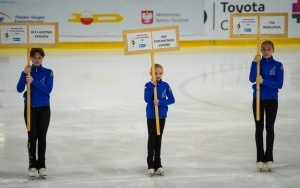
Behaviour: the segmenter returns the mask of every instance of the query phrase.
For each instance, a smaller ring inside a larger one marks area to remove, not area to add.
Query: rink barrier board
[[[218,46],[228,46],[232,47],[247,46],[256,46],[256,39],[231,39],[229,40],[194,40],[180,41],[180,47],[183,48],[197,48],[201,47]],[[123,42],[110,41],[106,41],[104,42],[59,42],[59,43],[58,47],[54,50],[61,49],[123,49],[124,47]],[[271,40],[277,45],[279,46],[300,45],[300,38],[272,38]],[[7,49],[11,50],[11,48],[1,48],[1,50],[3,50]],[[263,38],[261,38],[261,41],[266,40]],[[13,49],[17,49],[19,48],[15,48]],[[47,48],[46,46],[45,49]]]

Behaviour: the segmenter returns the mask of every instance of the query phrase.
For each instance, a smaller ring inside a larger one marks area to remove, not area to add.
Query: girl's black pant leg
[[[273,157],[274,133],[274,126],[276,118],[278,106],[278,101],[277,99],[265,100],[260,100],[260,120],[256,122],[256,100],[254,97],[253,102],[253,113],[255,121],[256,126],[255,131],[255,136],[257,152],[257,161],[267,162],[268,161],[273,161]],[[266,151],[264,151],[264,141],[263,137],[264,127],[266,127]],[[264,123],[264,117],[266,117],[266,123]]]
[[[46,143],[46,136],[50,121],[50,106],[46,106],[44,107],[32,107],[31,110],[31,128],[29,132],[28,133],[28,145],[27,143],[29,158],[29,168],[44,168],[46,167],[45,163]],[[26,106],[24,112],[25,122],[27,122],[27,108]],[[38,158],[37,160],[36,156],[37,150],[38,152]],[[38,151],[37,149],[37,144],[38,145]]]
[[[273,161],[273,149],[275,136],[274,127],[277,114],[278,106],[278,100],[276,99],[271,99],[273,100],[268,100],[266,106],[266,144],[265,159],[266,163],[268,161]]]
[[[147,159],[148,169],[150,168],[154,168],[156,169],[160,167],[161,167],[161,160],[160,156],[161,154],[161,150],[162,136],[165,124],[165,119],[161,119],[159,120],[160,124],[160,133],[159,137],[157,134],[156,127],[156,120],[154,119],[147,119],[148,137],[148,144],[147,146],[148,150],[148,154]]]

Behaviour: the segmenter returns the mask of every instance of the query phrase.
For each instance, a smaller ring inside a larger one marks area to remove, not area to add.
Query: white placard
[[[141,33],[131,33],[127,35],[128,40],[127,41],[128,51],[145,50],[153,49],[152,48],[152,43],[151,36],[151,32],[145,32]]]
[[[27,30],[26,25],[6,25],[8,26],[4,26],[0,27],[1,38],[0,39],[0,44],[26,44],[27,42]]]
[[[283,16],[261,16],[260,21],[260,33],[263,34],[284,34],[285,24],[285,17]]]
[[[288,38],[288,13],[241,13],[243,14],[237,13],[232,13],[230,17],[231,22],[230,23],[230,38]]]
[[[53,22],[45,23],[22,23],[6,22],[0,23],[0,47],[16,47],[14,48],[23,47],[31,48],[34,47],[54,47],[58,46],[58,23],[51,23]]]
[[[179,50],[179,37],[178,26],[176,25],[177,26],[172,26],[160,27],[141,29],[127,30],[123,30],[123,34],[124,52],[126,55],[146,53],[152,53],[156,52],[165,51]]]
[[[50,44],[55,43],[55,28],[54,26],[40,25],[38,26],[29,26],[29,43],[44,43],[44,44],[48,43]]]
[[[152,33],[153,49],[168,48],[172,47],[176,47],[177,46],[176,37],[176,31],[174,30],[165,30],[163,31],[155,31]]]
[[[234,17],[233,20],[233,34],[258,34],[258,17],[256,16],[249,17],[251,16],[247,17]]]

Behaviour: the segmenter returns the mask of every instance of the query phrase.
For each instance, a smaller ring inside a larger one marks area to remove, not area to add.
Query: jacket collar
[[[39,66],[34,66],[32,63],[32,69],[30,70],[35,71],[37,72],[40,68],[41,69],[42,68],[42,64]]]
[[[272,56],[268,58],[266,58],[262,57],[261,62],[267,63],[271,61],[273,61],[273,56]]]

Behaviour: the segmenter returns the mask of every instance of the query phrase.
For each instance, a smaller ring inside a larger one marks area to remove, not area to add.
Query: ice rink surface
[[[27,175],[28,159],[26,144],[27,136],[23,115],[23,96],[16,91],[16,85],[22,70],[26,64],[26,50],[0,50],[0,187],[121,187],[156,187],[177,188],[204,187],[245,188],[262,187],[266,188],[299,187],[300,179],[300,46],[275,46],[274,58],[283,63],[285,71],[284,85],[279,94],[279,108],[275,128],[274,160],[276,169],[271,173],[267,171],[256,172],[256,150],[254,136],[255,127],[252,112],[252,85],[248,80],[251,62],[256,52],[256,47],[207,47],[169,52],[155,53],[155,61],[164,67],[163,80],[168,82],[172,88],[176,102],[170,106],[162,143],[162,164],[165,169],[165,176],[148,177],[146,160],[147,148],[147,133],[145,111],[145,103],[143,98],[144,84],[150,80],[149,72],[151,61],[150,54],[124,56],[123,50],[65,50],[45,49],[46,55],[42,66],[53,69],[54,75],[54,88],[51,94],[51,122],[48,130],[46,160],[48,175],[47,179],[29,179]]]

